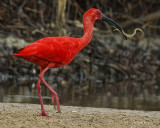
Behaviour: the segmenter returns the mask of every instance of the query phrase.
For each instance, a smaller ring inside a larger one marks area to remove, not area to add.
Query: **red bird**
[[[83,37],[79,38],[67,37],[68,36],[60,37],[47,37],[40,39],[29,45],[22,48],[16,53],[13,55],[24,59],[25,60],[32,62],[39,66],[40,66],[40,71],[39,78],[37,84],[37,89],[40,101],[41,107],[41,111],[40,116],[48,116],[44,109],[43,103],[41,95],[41,87],[40,82],[42,81],[47,88],[48,88],[52,95],[52,101],[56,103],[58,111],[60,112],[61,111],[60,106],[59,99],[57,94],[46,82],[43,77],[44,73],[50,68],[57,68],[62,67],[67,64],[71,62],[76,55],[85,47],[88,45],[91,40],[92,37],[93,27],[95,20],[100,20],[105,21],[112,25],[113,25],[117,28],[123,33],[122,29],[116,22],[104,15],[102,13],[100,10],[92,8],[87,11],[83,16],[83,21],[84,33]]]

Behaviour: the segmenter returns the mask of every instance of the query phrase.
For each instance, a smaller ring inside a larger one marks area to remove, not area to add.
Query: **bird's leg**
[[[56,103],[54,95],[52,93],[52,100],[55,110],[56,108]]]
[[[48,116],[48,113],[47,115],[44,109],[43,103],[41,95],[41,89],[40,82],[40,78],[37,83],[37,89],[38,93],[41,106],[41,111],[40,116]]]
[[[45,111],[44,109],[43,102],[41,94],[41,90],[40,79],[38,79],[37,85],[37,89],[38,93],[41,106],[41,111],[40,116],[48,116],[48,115]],[[40,70],[41,73],[42,69],[42,67]]]
[[[57,109],[60,113],[60,106],[59,99],[57,94],[46,82],[43,78],[44,73],[50,68],[54,66],[56,64],[54,63],[50,63],[46,66],[48,67],[45,67],[39,75],[39,78],[45,85],[50,91],[52,94],[52,101],[54,98],[57,105]]]

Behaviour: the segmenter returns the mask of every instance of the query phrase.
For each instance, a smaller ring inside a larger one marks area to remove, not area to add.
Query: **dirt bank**
[[[80,107],[62,106],[62,113],[58,113],[54,110],[52,105],[46,105],[45,108],[47,112],[49,115],[49,117],[42,117],[38,116],[38,115],[40,111],[40,105],[30,104],[5,103],[0,103],[0,127],[10,128],[14,127],[19,128],[26,128],[30,127],[31,128],[42,127],[67,128],[78,128],[82,127],[87,128],[93,127],[100,128],[156,128],[160,127],[160,112],[149,112],[139,111],[121,110],[102,108],[88,108]]]

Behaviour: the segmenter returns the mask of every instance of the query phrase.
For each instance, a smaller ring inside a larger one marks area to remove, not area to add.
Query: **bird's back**
[[[65,37],[45,37],[47,38],[43,38],[21,49],[15,54],[13,55],[18,56],[28,61],[30,61],[42,67],[45,67],[49,62],[53,62],[57,65],[54,66],[54,68],[63,66],[69,63],[76,55],[79,51],[80,50],[76,42],[79,42],[80,39],[79,38]]]

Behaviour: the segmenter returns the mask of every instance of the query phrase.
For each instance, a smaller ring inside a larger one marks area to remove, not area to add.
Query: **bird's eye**
[[[100,13],[102,12],[98,12],[98,15],[102,14]]]

